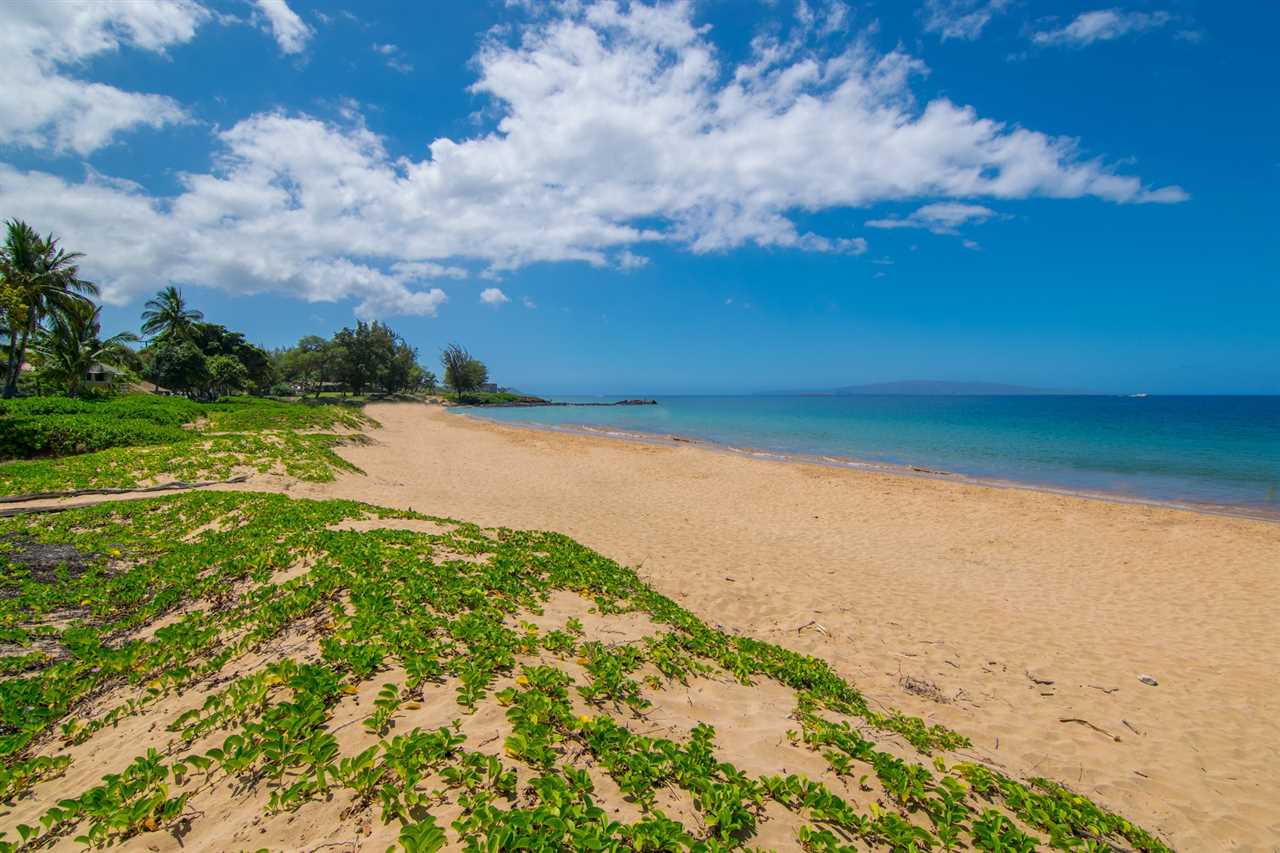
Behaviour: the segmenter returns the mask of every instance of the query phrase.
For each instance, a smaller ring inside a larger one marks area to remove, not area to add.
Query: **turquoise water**
[[[848,397],[663,397],[657,406],[469,409],[468,414],[506,422],[695,438],[743,449],[939,469],[965,476],[1149,500],[1209,504],[1280,516],[1280,397],[1151,397],[1061,396],[1027,397],[852,396]],[[561,398],[583,402],[601,398]]]

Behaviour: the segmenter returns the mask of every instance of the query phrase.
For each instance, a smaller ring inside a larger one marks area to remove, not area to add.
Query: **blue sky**
[[[542,393],[715,393],[920,378],[996,381],[1113,391],[1280,393],[1280,118],[1273,44],[1280,8],[1268,3],[1053,3],[976,0],[864,3],[716,0],[683,4],[310,2],[306,0],[13,2],[0,6],[0,70],[11,83],[0,96],[0,217],[21,217],[86,253],[85,272],[105,287],[109,329],[135,327],[144,299],[174,281],[205,314],[273,348],[370,317],[389,321],[431,362],[442,344],[457,339],[487,361],[498,382]]]

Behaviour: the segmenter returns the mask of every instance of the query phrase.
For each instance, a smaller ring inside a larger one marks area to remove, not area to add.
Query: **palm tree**
[[[182,338],[188,337],[194,324],[203,320],[202,312],[188,308],[180,290],[171,285],[158,292],[156,297],[146,302],[142,318],[142,333],[150,337],[159,337],[174,336]]]
[[[3,307],[8,316],[8,336],[6,373],[3,396],[9,398],[16,395],[17,383],[30,337],[51,310],[68,306],[76,302],[88,303],[88,297],[98,295],[97,286],[80,278],[77,260],[83,255],[61,249],[52,234],[42,239],[28,224],[19,220],[8,220],[6,224],[5,241],[0,247],[0,289],[3,293]]]
[[[32,350],[40,356],[43,374],[71,396],[79,395],[87,374],[97,364],[120,368],[128,366],[136,355],[125,344],[139,339],[130,332],[120,333],[105,340],[101,339],[101,307],[87,302],[76,301],[51,311],[48,328],[37,333],[33,340]]]

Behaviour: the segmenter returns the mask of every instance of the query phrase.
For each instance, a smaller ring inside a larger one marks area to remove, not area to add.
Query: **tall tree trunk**
[[[18,380],[21,372],[21,367],[25,360],[25,353],[28,341],[28,337],[35,318],[35,308],[29,308],[26,326],[19,335],[16,330],[10,329],[10,344],[8,356],[7,371],[5,386],[3,392],[3,397],[7,399],[16,396]]]
[[[17,360],[18,337],[16,332],[11,332],[6,365],[4,386],[2,394],[3,398],[12,398],[16,393],[16,377],[21,365]]]
[[[18,390],[18,382],[14,377],[15,363],[18,359],[18,334],[17,329],[9,329],[9,357],[5,360],[4,371],[4,390],[3,395],[7,400]]]
[[[5,398],[11,398],[16,396],[18,380],[20,376],[23,363],[25,363],[25,355],[30,333],[30,325],[22,331],[19,342],[16,361],[16,365],[11,368],[12,372],[5,390]]]

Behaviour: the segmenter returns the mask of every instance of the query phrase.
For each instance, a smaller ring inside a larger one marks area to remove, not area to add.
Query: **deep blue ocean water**
[[[468,409],[467,414],[508,422],[631,433],[689,437],[742,449],[939,469],[969,477],[1150,500],[1215,505],[1280,516],[1280,397],[1240,397],[987,396],[709,397],[660,397],[658,406]],[[598,401],[603,398],[558,398],[568,401]]]

